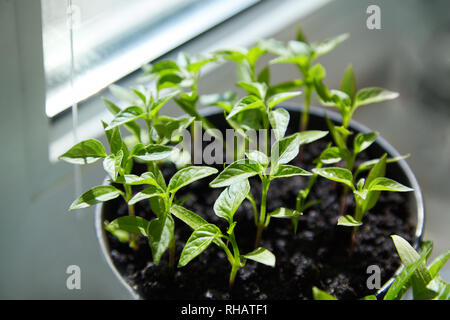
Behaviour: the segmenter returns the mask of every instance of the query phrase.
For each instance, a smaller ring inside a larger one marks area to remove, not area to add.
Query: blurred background
[[[92,208],[70,213],[66,210],[80,190],[86,190],[103,180],[104,174],[100,163],[75,171],[72,166],[56,161],[57,157],[73,143],[75,124],[77,139],[96,137],[101,133],[100,119],[109,120],[99,97],[111,95],[106,87],[112,83],[128,86],[134,85],[141,65],[161,58],[174,58],[181,51],[195,54],[228,47],[248,47],[261,38],[274,38],[284,41],[294,39],[300,25],[310,41],[319,41],[348,31],[351,37],[331,53],[319,59],[327,69],[326,85],[336,88],[347,65],[354,64],[358,87],[379,86],[401,93],[399,99],[358,109],[354,119],[379,132],[402,154],[411,153],[408,161],[422,188],[426,212],[425,239],[435,242],[433,257],[449,248],[450,204],[449,184],[450,174],[450,15],[450,2],[445,0],[366,1],[362,0],[234,0],[230,1],[198,0],[145,1],[135,0],[40,0],[0,0],[0,132],[1,146],[0,299],[126,299],[131,298],[112,273],[100,253],[94,230]],[[200,93],[211,93],[234,89],[235,69],[226,63],[207,71],[200,83]],[[81,270],[81,290],[67,290],[66,285],[66,267],[77,264]],[[272,70],[273,84],[298,76],[295,69],[287,66],[278,66]],[[368,30],[366,22],[370,15],[366,11],[369,5],[378,5],[381,15],[381,29]],[[165,111],[176,116],[180,111],[171,104]],[[70,12],[74,27],[71,32],[67,25]],[[442,273],[449,282],[449,266]],[[76,118],[74,122],[72,106],[75,102]]]

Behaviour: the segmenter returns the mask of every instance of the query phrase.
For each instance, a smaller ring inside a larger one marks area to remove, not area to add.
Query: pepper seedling
[[[232,290],[238,270],[245,266],[247,260],[252,260],[275,268],[275,256],[267,249],[259,247],[247,254],[241,254],[235,237],[236,221],[234,221],[234,214],[242,203],[247,197],[250,191],[250,186],[248,180],[244,179],[227,187],[219,196],[214,205],[214,211],[216,215],[224,219],[228,222],[228,228],[226,234],[222,233],[220,229],[214,224],[208,223],[198,216],[191,212],[186,214],[186,210],[182,210],[176,209],[178,216],[194,229],[183,249],[179,260],[178,267],[183,267],[214,243],[223,249],[231,266],[231,270],[229,280],[229,290]],[[226,245],[222,239],[228,240]],[[194,216],[196,223],[192,222]],[[230,243],[232,251],[228,248]]]
[[[349,130],[349,124],[356,110],[361,106],[378,102],[394,99],[398,97],[398,93],[375,87],[364,88],[357,91],[356,83],[352,64],[346,70],[341,81],[340,90],[329,90],[321,79],[316,79],[314,83],[319,99],[324,106],[337,108],[342,118],[342,126],[335,126],[330,119],[326,118],[328,128],[342,159],[344,160],[346,168],[353,172],[356,158],[358,154],[369,147],[377,138],[379,132],[360,133],[356,136],[353,142],[353,150],[350,150],[347,144],[348,137],[352,134]],[[341,198],[341,215],[345,213],[348,189],[345,185]]]
[[[441,279],[439,272],[446,263],[450,257],[450,250],[448,250],[434,259],[428,266],[426,264],[432,252],[433,244],[431,241],[423,241],[418,253],[403,237],[396,235],[391,235],[392,239],[404,266],[403,270],[395,279],[385,294],[382,300],[401,300],[408,290],[412,288],[413,300],[450,300],[450,285]],[[316,287],[313,287],[313,296],[315,300],[337,300],[336,297]],[[360,300],[377,300],[377,295],[367,295]]]
[[[133,197],[131,186],[139,183],[129,183],[128,177],[133,167],[134,159],[142,157],[151,158],[153,160],[162,160],[168,157],[177,150],[171,147],[160,145],[150,145],[146,147],[141,144],[139,144],[130,151],[127,146],[123,141],[118,127],[108,128],[107,124],[103,123],[111,152],[108,156],[102,143],[95,139],[89,139],[78,143],[72,147],[58,158],[61,160],[75,164],[91,164],[103,158],[103,167],[110,177],[112,182],[123,185],[123,191],[112,185],[97,186],[86,192],[71,204],[70,210],[85,208],[100,202],[104,202],[122,196],[127,203]],[[135,216],[133,203],[128,203],[128,212],[130,216]],[[129,240],[132,247],[136,248],[137,244],[132,236]],[[143,175],[140,180],[145,180]]]
[[[298,68],[303,78],[289,82],[283,83],[273,87],[272,89],[275,93],[280,89],[285,90],[287,88],[304,87],[304,102],[299,131],[303,131],[307,130],[309,119],[309,107],[311,103],[311,97],[315,87],[314,83],[322,80],[325,76],[325,69],[319,64],[312,65],[316,59],[330,52],[341,43],[348,38],[349,34],[342,34],[336,37],[320,42],[309,43],[300,27],[297,34],[297,40],[289,41],[286,45],[276,40],[266,40],[261,42],[260,46],[267,49],[270,52],[277,55],[278,57],[270,61],[270,64],[295,64]]]
[[[201,70],[207,65],[216,61],[218,59],[213,56],[201,56],[191,57],[184,53],[180,53],[176,61],[172,60],[163,60],[151,65],[144,67],[144,77],[155,81],[157,90],[167,89],[168,88],[177,90],[178,94],[173,99],[181,109],[196,120],[201,121],[202,125],[205,130],[212,129],[216,127],[207,119],[198,112],[197,105],[199,98],[198,89],[200,74]],[[194,126],[191,126],[192,136],[195,136]],[[219,139],[222,137],[214,136]]]
[[[175,244],[174,221],[170,213],[174,204],[175,195],[177,191],[193,182],[217,173],[217,169],[204,166],[190,166],[177,171],[171,178],[167,186],[160,170],[156,176],[149,172],[145,173],[139,177],[132,175],[124,176],[125,183],[131,185],[149,185],[148,187],[134,195],[131,199],[127,199],[128,205],[133,205],[141,200],[153,198],[158,198],[162,200],[162,209],[155,211],[156,217],[150,221],[140,217],[119,217],[106,226],[107,230],[114,232],[129,232],[147,237],[152,253],[154,263],[158,265],[163,254],[168,248],[169,252],[169,266],[173,269],[175,265]]]
[[[341,216],[338,220],[338,225],[344,226],[353,227],[353,233],[350,251],[350,255],[352,255],[356,239],[356,232],[361,225],[364,214],[375,206],[378,200],[381,191],[385,191],[406,192],[414,190],[388,178],[384,177],[386,169],[386,162],[387,154],[384,154],[377,163],[370,171],[367,177],[359,179],[355,184],[354,178],[351,171],[347,169],[338,167],[315,168],[311,171],[316,174],[327,179],[341,183],[350,188],[353,192],[355,203],[355,210],[353,216],[349,215]]]
[[[261,203],[259,212],[259,216],[255,216],[255,223],[257,228],[257,232],[255,242],[255,248],[259,244],[263,230],[268,227],[271,218],[295,218],[303,213],[286,208],[279,208],[273,212],[267,213],[267,197],[271,181],[278,178],[290,177],[298,175],[309,176],[311,173],[296,166],[287,164],[296,157],[299,151],[300,145],[312,142],[325,136],[327,131],[305,131],[307,132],[297,133],[277,140],[272,147],[270,160],[265,154],[257,150],[251,150],[246,153],[247,158],[238,160],[226,167],[209,185],[214,188],[226,187],[254,176],[259,176],[262,184],[262,188]],[[284,136],[285,128],[279,131],[279,137]],[[281,129],[281,126],[274,127]]]

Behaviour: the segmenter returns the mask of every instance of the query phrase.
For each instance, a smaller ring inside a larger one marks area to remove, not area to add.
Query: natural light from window
[[[130,0],[72,0],[74,25],[72,32],[74,60],[74,90],[71,86],[71,60],[70,31],[68,25],[69,0],[42,0],[44,59],[47,89],[46,104],[46,113],[48,117],[54,117],[75,103],[86,99],[119,79],[205,31],[245,9],[259,0]]]

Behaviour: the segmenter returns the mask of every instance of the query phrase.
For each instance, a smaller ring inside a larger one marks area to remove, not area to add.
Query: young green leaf
[[[364,162],[359,165],[356,171],[355,176],[357,176],[360,172],[372,169],[376,163],[378,163],[380,159],[378,158],[379,159],[375,159],[369,160]],[[411,154],[407,154],[405,155],[404,155],[392,158],[386,159],[386,163],[393,163],[397,162],[401,160],[407,159],[410,155]]]
[[[174,223],[173,218],[169,215],[163,217],[154,219],[148,224],[147,232],[148,236],[148,240],[152,251],[153,260],[155,264],[159,264],[162,255],[166,250],[169,246],[171,242],[174,242]]]
[[[131,106],[127,108],[120,111],[120,112],[116,114],[114,118],[109,125],[105,130],[109,130],[121,125],[123,125],[134,121],[140,118],[146,117],[144,112],[141,107],[135,106]]]
[[[313,52],[313,57],[316,58],[328,53],[331,51],[341,43],[347,39],[350,35],[346,33],[323,41],[319,43],[313,43],[312,42],[311,47],[314,53]]]
[[[435,293],[428,289],[427,288],[428,283],[432,280],[431,276],[424,262],[418,266],[416,270],[413,274],[411,278],[413,290],[413,294],[415,299],[429,299],[434,297]],[[416,262],[421,259],[421,256],[425,255],[425,260],[433,247],[429,246],[428,248],[422,251],[420,255],[413,248],[406,240],[399,236],[398,235],[391,236],[398,253],[403,263],[407,268],[411,266]]]
[[[225,187],[259,174],[260,173],[260,169],[259,165],[246,159],[242,159],[232,163],[223,170],[209,185],[214,188]]]
[[[290,116],[288,111],[282,108],[279,108],[274,110],[270,111],[268,115],[270,124],[274,132],[276,139],[279,140],[283,138],[287,129],[289,122]]]
[[[103,146],[101,142],[95,139],[89,139],[78,143],[72,147],[66,152],[59,157],[59,159],[70,163],[77,164],[88,164],[93,163],[102,158],[105,158],[107,155]]]
[[[273,253],[266,249],[261,247],[259,247],[247,254],[243,255],[244,258],[249,259],[268,266],[275,267],[276,261],[275,255]]]
[[[195,230],[204,225],[208,224],[208,222],[198,215],[191,211],[179,205],[173,204],[171,205],[170,211],[173,215],[185,223],[191,228]]]
[[[313,293],[313,296],[314,300],[337,300],[335,297],[320,289],[314,286],[312,289]]]
[[[223,218],[227,220],[230,225],[233,223],[233,218],[236,211],[245,199],[250,191],[250,185],[247,179],[234,184],[233,184],[225,189],[219,196],[215,202],[213,208],[216,215]]]
[[[158,113],[161,108],[169,101],[179,94],[179,91],[176,90],[168,94],[158,98],[151,106],[150,109],[150,115],[151,117],[155,117]]]
[[[368,186],[376,179],[379,177],[384,177],[386,170],[386,164],[387,154],[384,154],[369,172],[369,173],[365,181],[364,188],[368,190]],[[369,210],[374,207],[378,200],[381,191],[370,191],[367,195],[365,202],[364,200],[362,211],[365,212]]]
[[[237,83],[237,85],[245,90],[250,94],[252,94],[264,101],[267,93],[267,86],[265,83],[251,82],[247,82],[241,81]]]
[[[103,202],[114,199],[122,195],[123,197],[123,192],[116,188],[112,186],[97,186],[88,191],[81,196],[72,203],[69,210],[73,210],[88,207],[97,203]]]
[[[375,87],[371,87],[369,88],[365,88],[358,91],[355,98],[355,108],[364,105],[380,102],[397,98],[399,95],[398,93]]]
[[[138,124],[134,122],[130,122],[125,124],[124,123],[125,128],[130,132],[137,137],[140,142],[141,136],[141,130]],[[104,102],[108,110],[114,115],[115,115],[122,111],[119,107],[107,99],[102,97],[102,99]],[[104,129],[108,127],[108,125],[104,125]]]
[[[132,197],[128,202],[129,205],[133,205],[138,202],[145,199],[149,199],[155,197],[163,197],[165,196],[160,187],[157,187],[153,185],[151,185],[151,186],[139,192]]]
[[[122,162],[123,158],[123,152],[124,151],[120,150],[116,154],[112,154],[106,157],[103,162],[103,166],[106,172],[110,175],[113,180],[117,179]]]
[[[134,154],[134,158],[136,158],[142,161],[157,161],[165,159],[173,155],[173,153],[177,152],[177,149],[173,147],[169,146],[159,145],[153,144],[155,145],[150,145],[141,150],[136,154]]]
[[[340,149],[339,147],[332,147],[325,149],[321,154],[318,160],[324,164],[333,164],[338,162],[342,160],[341,159],[347,157],[344,153],[348,150],[344,149]]]
[[[279,165],[286,164],[292,160],[297,156],[301,142],[301,137],[300,132],[276,141],[272,147],[271,154],[271,162],[273,171],[277,170]]]
[[[414,190],[401,184],[393,180],[383,177],[378,177],[371,182],[368,187],[369,192],[370,191],[388,191],[403,192],[407,192],[412,191]]]
[[[361,221],[357,221],[356,219],[349,215],[344,215],[346,216],[341,216],[338,220],[337,225],[353,227],[359,226],[363,225]]]
[[[328,131],[312,130],[308,130],[299,133],[300,139],[300,143],[301,145],[308,144],[317,140],[320,139],[328,134]]]
[[[258,108],[264,107],[264,101],[255,96],[246,96],[237,102],[233,107],[230,113],[228,114],[227,119],[229,119],[244,111],[255,109],[260,109]]]
[[[183,187],[192,183],[193,182],[214,174],[215,174],[219,171],[214,168],[203,166],[192,166],[181,169],[173,175],[169,182],[168,187],[168,192],[174,193]]]
[[[349,65],[346,70],[342,79],[341,84],[340,90],[346,93],[351,99],[353,101],[355,97],[356,93],[356,85],[354,73],[352,65]]]
[[[138,235],[148,236],[147,231],[149,224],[147,220],[141,217],[135,216],[125,216],[117,218],[108,224],[108,230],[111,232],[118,230],[120,230]]]
[[[160,184],[156,177],[155,177],[153,173],[149,172],[145,172],[140,176],[129,174],[124,175],[119,177],[114,182],[129,185],[142,185],[146,184],[151,185],[157,187],[163,193],[164,189]]]
[[[269,160],[267,156],[263,153],[257,150],[251,150],[246,153],[247,158],[250,160],[250,161],[260,165],[261,167],[265,168],[268,166],[269,162]]]
[[[284,92],[276,94],[272,96],[267,100],[267,104],[270,110],[271,109],[273,108],[282,102],[295,97],[301,95],[301,92],[299,91],[295,91],[297,92]]]
[[[179,260],[178,267],[183,267],[200,254],[215,240],[223,236],[219,228],[212,224],[207,224],[201,226],[195,230],[189,238],[182,251],[181,256]]]
[[[379,133],[377,132],[371,132],[369,133],[361,133],[357,134],[355,138],[354,143],[353,151],[355,155],[361,152],[366,149],[375,142],[376,139]]]
[[[342,183],[348,186],[352,189],[354,189],[352,172],[348,170],[348,169],[336,167],[331,167],[327,168],[316,168],[312,169],[313,173],[317,174],[327,179]]]
[[[296,210],[294,210],[282,207],[283,208],[278,208],[278,209],[270,213],[269,214],[271,218],[286,218],[290,219],[299,217],[299,216],[303,215],[303,213]]]
[[[269,66],[265,66],[258,75],[257,77],[257,81],[261,83],[264,83],[269,89],[270,85],[270,70]]]
[[[300,175],[305,176],[310,176],[313,174],[309,172],[296,166],[288,165],[279,165],[277,171],[271,174],[270,177],[271,179],[289,177]]]
[[[428,266],[428,271],[433,279],[438,275],[438,273],[445,264],[446,264],[450,257],[450,250],[446,250],[448,251],[444,253],[435,258],[432,263]]]

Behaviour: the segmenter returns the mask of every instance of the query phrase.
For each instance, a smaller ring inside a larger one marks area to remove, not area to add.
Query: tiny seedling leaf
[[[181,256],[179,260],[178,267],[183,267],[196,257],[202,253],[214,240],[223,236],[219,228],[212,224],[203,225],[196,229],[194,231],[189,238],[182,251]]]
[[[371,182],[368,187],[369,192],[370,191],[388,191],[403,192],[407,192],[412,191],[414,190],[401,184],[395,181],[388,178],[382,177],[378,177]]]
[[[256,175],[260,173],[260,169],[259,165],[253,162],[246,159],[242,159],[232,163],[223,170],[210,184],[211,187],[216,188],[222,187],[226,187],[233,184],[248,178]]]
[[[277,171],[270,175],[271,179],[287,177],[295,176],[300,175],[305,176],[309,176],[313,175],[313,174],[307,171],[296,166],[290,165],[279,165]]]
[[[118,230],[120,230],[138,235],[148,236],[147,231],[149,223],[146,219],[136,216],[124,216],[118,218],[114,220],[108,224],[108,230],[111,232]]]
[[[275,255],[273,253],[266,249],[261,247],[259,247],[247,254],[243,255],[243,257],[271,267],[275,267],[276,261]]]
[[[101,142],[95,139],[90,139],[78,143],[72,147],[66,152],[59,157],[59,159],[70,163],[77,164],[88,164],[93,163],[102,158],[105,158],[107,155],[103,146]]]
[[[283,108],[279,108],[274,110],[270,111],[268,115],[270,124],[274,131],[275,136],[277,140],[279,140],[283,138],[287,129],[289,123],[290,117],[289,112]]]
[[[149,199],[155,197],[163,197],[164,195],[161,191],[160,187],[158,187],[151,185],[151,186],[135,194],[128,202],[129,205],[133,205],[138,202],[145,199]]]
[[[271,218],[285,218],[287,219],[296,218],[302,215],[303,215],[303,213],[296,210],[294,210],[286,208],[278,208],[278,209],[274,211],[269,214]]]
[[[105,130],[109,130],[121,125],[123,125],[136,120],[145,116],[145,114],[141,107],[135,106],[131,106],[127,108],[122,110],[118,113],[116,114],[114,118],[109,125]]]
[[[166,250],[171,242],[175,241],[174,238],[174,223],[173,218],[169,215],[163,217],[154,219],[148,224],[147,235],[148,233],[148,239],[152,252],[153,260],[155,264],[159,264],[162,255]]]
[[[371,132],[369,133],[360,133],[356,135],[354,142],[354,151],[353,149],[354,154],[357,154],[368,148],[368,147],[374,143],[378,135],[378,132]]]
[[[274,107],[282,102],[295,97],[301,95],[301,92],[299,91],[295,91],[297,92],[284,92],[278,93],[272,96],[267,100],[267,104],[269,108],[270,109],[274,108]]]
[[[159,145],[153,144],[155,145],[150,145],[141,150],[139,153],[135,154],[134,153],[134,157],[142,161],[156,161],[165,159],[171,156],[172,156],[173,153],[177,151],[177,149],[173,147],[161,145]]]
[[[312,289],[313,295],[314,300],[337,300],[334,296],[314,286]]]
[[[123,192],[116,188],[112,186],[97,186],[88,191],[81,196],[72,203],[69,210],[79,209],[91,206],[92,205],[114,199],[124,194]]]
[[[399,95],[398,93],[375,87],[371,87],[369,88],[365,88],[358,91],[355,98],[355,108],[364,105],[380,102],[397,98]]]
[[[352,189],[354,190],[352,173],[348,169],[336,167],[331,167],[327,168],[316,168],[312,169],[313,173],[318,174],[318,175],[330,180],[342,183],[348,186]]]
[[[356,219],[349,215],[347,215],[340,217],[338,220],[337,225],[353,227],[360,226],[362,225],[362,222],[356,220]]]
[[[233,218],[236,211],[245,199],[250,191],[250,185],[247,179],[231,185],[224,190],[219,196],[215,202],[213,208],[216,215],[223,218],[227,220],[230,225],[233,223]]]
[[[174,193],[183,187],[192,183],[193,182],[214,174],[218,172],[218,170],[214,168],[205,166],[190,166],[180,170],[173,175],[169,182],[168,187],[168,192]]]

